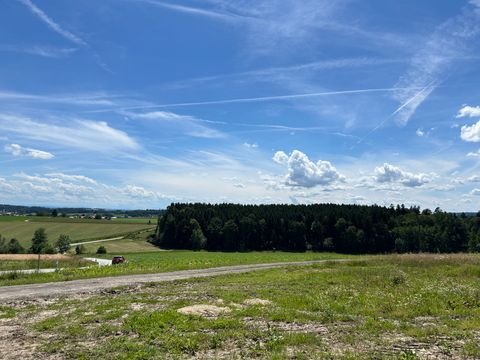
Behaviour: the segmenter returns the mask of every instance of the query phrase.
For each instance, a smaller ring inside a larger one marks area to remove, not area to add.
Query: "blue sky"
[[[423,1],[323,0],[103,0],[99,1],[49,0],[0,0],[0,203],[60,206],[85,206],[115,208],[161,208],[173,201],[264,203],[305,203],[326,202],[388,205],[402,203],[455,211],[477,211],[480,197],[480,0]]]

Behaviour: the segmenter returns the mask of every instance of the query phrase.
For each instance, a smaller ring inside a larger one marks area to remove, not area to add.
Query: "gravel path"
[[[350,261],[348,260],[337,259],[335,260],[326,260],[261,264],[243,265],[211,268],[207,269],[189,270],[152,274],[130,275],[89,279],[76,280],[65,282],[60,282],[24,285],[8,286],[0,287],[0,301],[11,300],[22,298],[55,296],[78,293],[87,293],[120,286],[128,286],[156,282],[162,282],[194,278],[243,273],[258,270],[290,266],[305,266],[334,261]]]

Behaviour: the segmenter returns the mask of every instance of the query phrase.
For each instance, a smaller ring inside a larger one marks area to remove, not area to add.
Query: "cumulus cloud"
[[[281,151],[278,151],[274,154],[273,159],[276,163],[283,165],[286,165],[288,162],[289,157],[288,156],[285,152]]]
[[[330,162],[320,160],[315,163],[309,159],[307,155],[295,149],[289,156],[284,151],[279,151],[274,154],[273,159],[276,162],[287,167],[287,174],[284,178],[284,183],[289,186],[298,187],[304,187],[309,188],[321,185],[330,185],[336,182],[341,182],[345,181],[345,177],[339,173],[336,169]]]
[[[456,117],[458,118],[469,117],[480,117],[480,106],[474,106],[476,107],[468,106],[463,106],[459,111]]]
[[[48,152],[40,150],[28,148],[25,148],[18,144],[9,144],[5,146],[5,151],[17,157],[27,157],[35,159],[46,160],[48,160],[54,158],[54,155]]]
[[[379,183],[398,183],[408,187],[416,187],[421,186],[428,183],[432,181],[435,175],[433,174],[423,174],[425,173],[414,174],[403,170],[387,163],[384,163],[383,166],[376,167],[374,171],[374,176],[375,180]]]
[[[144,188],[144,187],[132,185],[128,185],[122,189],[122,192],[127,195],[134,198],[156,198],[157,194]]]
[[[461,129],[461,133],[460,135],[461,139],[467,142],[480,142],[480,121],[478,121],[478,122],[470,126],[466,125],[462,126]]]
[[[479,196],[480,194],[480,189],[477,188],[473,189],[470,193],[470,195]]]

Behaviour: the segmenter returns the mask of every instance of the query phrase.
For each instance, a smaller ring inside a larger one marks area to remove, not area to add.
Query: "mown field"
[[[26,275],[22,274],[10,275],[0,275],[0,286],[57,281],[67,281],[75,279],[89,278],[135,274],[155,273],[182,270],[207,268],[223,266],[279,262],[348,258],[344,255],[325,253],[293,253],[271,252],[234,253],[178,251],[159,251],[143,253],[127,253],[123,252],[119,255],[124,255],[128,263],[114,266],[100,267],[96,266],[88,269],[68,269],[59,272],[44,274],[34,274]],[[94,256],[110,259],[112,254]]]
[[[15,237],[26,248],[31,247],[31,240],[36,229],[43,227],[46,231],[50,243],[54,243],[62,233],[71,237],[72,242],[78,242],[119,236],[145,229],[154,229],[155,225],[148,225],[148,223],[132,223],[120,221],[118,222],[84,219],[53,218],[33,217],[20,220],[23,217],[0,217],[0,235],[8,240]]]
[[[345,263],[333,262],[311,266],[258,271],[246,274],[174,282],[131,288],[120,288],[98,294],[86,294],[42,302],[11,304],[0,309],[1,326],[19,326],[21,337],[9,342],[8,351],[15,356],[17,349],[29,349],[37,356],[59,358],[150,359],[154,358],[191,359],[252,359],[480,359],[480,257],[476,255],[408,255],[379,257]],[[5,342],[11,338],[6,332]]]
[[[85,253],[94,256],[98,256],[95,254],[100,245],[106,248],[108,255],[114,255],[128,253],[137,253],[152,252],[161,251],[161,249],[144,240],[128,239],[121,239],[119,240],[109,241],[103,242],[89,243],[84,245]]]

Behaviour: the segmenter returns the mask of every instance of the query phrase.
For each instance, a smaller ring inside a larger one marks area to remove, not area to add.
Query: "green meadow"
[[[31,240],[36,229],[41,228],[45,229],[50,243],[53,244],[61,234],[69,235],[72,242],[80,242],[98,239],[118,237],[143,230],[154,230],[155,224],[148,224],[148,219],[141,219],[141,222],[129,222],[130,219],[124,219],[116,221],[85,219],[53,218],[41,217],[0,217],[0,235],[8,240],[15,237],[27,249],[31,244]]]
[[[351,262],[331,262],[304,267],[290,267],[233,275],[157,284],[131,288],[119,288],[99,294],[89,294],[42,303],[3,307],[2,311],[10,321],[22,323],[27,335],[38,342],[38,355],[66,358],[143,359],[161,358],[184,359],[393,359],[476,359],[480,357],[480,257],[476,255],[410,255],[373,257],[368,260],[357,259]]]

